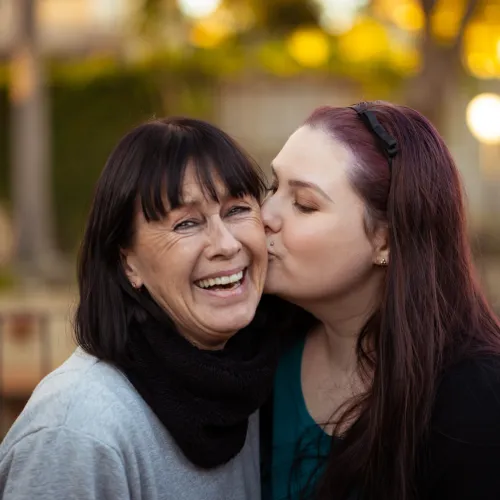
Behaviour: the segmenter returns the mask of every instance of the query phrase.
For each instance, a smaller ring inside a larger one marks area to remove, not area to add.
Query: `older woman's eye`
[[[200,222],[193,220],[187,220],[179,223],[174,226],[174,230],[176,231],[178,230],[189,229],[196,226]]]
[[[243,213],[249,212],[252,209],[248,206],[234,206],[227,212],[227,216],[231,216],[236,215]]]

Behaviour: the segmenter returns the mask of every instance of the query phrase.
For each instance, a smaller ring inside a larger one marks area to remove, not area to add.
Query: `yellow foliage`
[[[285,53],[283,53],[283,47],[279,44],[269,43],[260,48],[259,55],[260,61],[265,68],[276,75],[284,77],[291,76],[299,71],[300,67]]]
[[[465,0],[439,0],[431,16],[431,26],[432,34],[439,40],[446,42],[451,42],[455,40],[459,31],[462,19],[465,13],[466,4]]]
[[[372,18],[360,18],[350,31],[343,35],[339,39],[339,51],[341,58],[347,61],[359,63],[377,60],[382,60],[387,59],[389,55],[390,43],[388,35],[385,27]]]
[[[293,58],[302,66],[312,68],[321,67],[327,63],[330,55],[330,46],[328,36],[321,30],[317,28],[300,28],[293,32],[286,41],[286,45],[287,49]]]
[[[233,31],[230,25],[225,17],[218,15],[215,13],[212,15],[194,22],[189,35],[189,39],[192,45],[202,48],[209,49],[217,46],[231,35]]]
[[[415,74],[421,69],[421,53],[414,47],[406,47],[399,45],[393,45],[390,49],[389,59],[392,66],[401,73],[410,74]]]
[[[500,76],[500,55],[499,51],[500,39],[500,20],[496,21],[488,20],[477,20],[470,23],[465,32],[463,49],[464,53],[464,60],[467,67],[472,74],[479,78],[491,78]]]
[[[394,9],[394,0],[372,0],[372,9],[374,14],[378,17],[383,19],[390,20],[391,18],[392,12]]]
[[[418,0],[374,0],[373,5],[375,15],[383,19],[393,22],[395,25],[404,30],[414,32],[419,31],[424,28],[425,22],[425,18],[420,4]]]
[[[392,15],[391,17],[394,23],[400,28],[409,31],[419,31],[423,29],[425,25],[425,18],[421,7],[416,0],[407,0],[394,4],[391,11]]]

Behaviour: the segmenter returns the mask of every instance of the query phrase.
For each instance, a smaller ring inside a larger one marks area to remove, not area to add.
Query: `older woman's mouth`
[[[232,290],[237,288],[241,286],[245,278],[247,268],[234,272],[230,274],[221,273],[220,275],[195,281],[195,285],[202,289],[213,290]]]

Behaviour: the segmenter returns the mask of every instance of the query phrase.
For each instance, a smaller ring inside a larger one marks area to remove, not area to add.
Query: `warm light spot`
[[[292,59],[290,55],[284,52],[282,45],[276,42],[269,42],[259,49],[259,59],[261,63],[267,70],[276,75],[283,76],[290,76],[300,71],[300,68],[296,62]]]
[[[472,53],[467,55],[466,60],[467,67],[471,74],[478,78],[483,79],[488,79],[493,78],[497,74],[497,70],[495,62],[487,54],[481,53]]]
[[[425,17],[419,0],[372,0],[372,11],[376,18],[391,21],[398,27],[406,31],[415,32],[422,30],[425,25]]]
[[[409,74],[415,74],[421,69],[421,54],[415,47],[406,47],[399,45],[393,45],[390,50],[390,61],[393,67],[402,73]]]
[[[215,12],[221,4],[221,0],[177,0],[179,8],[183,14],[189,17],[196,18],[201,18],[206,17]]]
[[[319,67],[327,63],[330,53],[330,48],[328,36],[318,28],[303,28],[297,30],[289,36],[286,42],[287,49],[293,58],[300,64],[305,67]]]
[[[209,49],[215,47],[225,40],[231,33],[230,26],[229,26],[216,17],[212,17],[197,22],[192,26],[189,37],[191,44],[197,47]]]
[[[380,18],[385,19],[391,20],[394,9],[394,0],[372,0],[371,8],[375,16]]]
[[[431,17],[431,30],[435,38],[446,43],[452,43],[459,35],[459,31],[461,27],[464,16],[465,17],[468,0],[438,0]]]
[[[390,45],[388,35],[383,25],[370,18],[363,18],[357,22],[353,28],[339,39],[339,52],[342,58],[349,61],[359,63],[374,60],[386,59],[388,57]]]
[[[462,16],[462,12],[458,10],[441,10],[431,17],[431,27],[433,35],[438,39],[444,41],[453,41],[458,34]]]
[[[475,21],[468,26],[465,32],[463,47],[464,61],[469,71],[475,76],[479,78],[491,78],[500,76],[500,38],[498,34],[500,31],[500,24],[496,23],[481,21]]]
[[[359,14],[360,10],[365,7],[369,3],[368,0],[315,0],[319,7],[320,13],[320,22],[322,27],[328,32],[335,35],[340,35],[350,30],[354,24],[355,20]]]
[[[419,4],[414,1],[407,1],[395,4],[392,9],[392,19],[395,24],[402,29],[409,31],[419,31],[424,28],[425,22],[424,14]]]
[[[500,142],[500,95],[489,93],[479,95],[472,99],[467,108],[466,113],[467,124],[472,134],[480,141],[487,144],[495,144]]]

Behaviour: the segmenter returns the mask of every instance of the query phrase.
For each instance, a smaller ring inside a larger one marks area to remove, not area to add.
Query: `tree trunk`
[[[37,0],[16,0],[17,28],[16,39],[11,58],[10,100],[11,104],[11,170],[14,223],[17,244],[16,251],[16,266],[22,280],[43,279],[54,265],[55,248],[53,236],[53,216],[51,206],[50,143],[50,124],[46,89],[44,83],[43,66],[37,41],[35,4]]]
[[[426,18],[426,26],[421,40],[422,70],[408,85],[406,93],[406,103],[424,114],[436,127],[439,131],[443,133],[443,119],[447,97],[453,93],[453,89],[458,85],[463,75],[463,71],[461,59],[461,50],[464,31],[469,21],[474,14],[478,3],[477,0],[469,0],[464,13],[458,35],[454,42],[448,45],[442,45],[435,40],[432,34],[430,23],[431,14],[436,4],[435,0],[422,0],[421,4]]]

